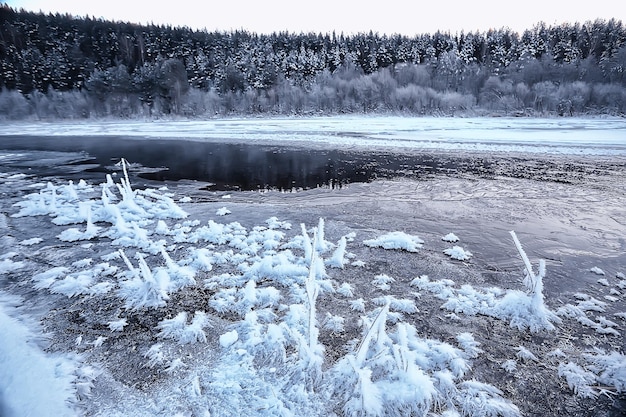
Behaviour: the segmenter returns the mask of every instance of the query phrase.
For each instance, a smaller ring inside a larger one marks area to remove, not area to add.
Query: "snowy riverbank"
[[[2,172],[0,261],[1,314],[3,347],[0,402],[8,415],[41,414],[29,398],[32,380],[59,405],[59,415],[121,416],[338,415],[413,413],[440,415],[620,415],[624,408],[626,307],[625,207],[623,162],[607,163],[602,170],[560,156],[561,182],[498,176],[486,179],[477,175],[435,176],[425,181],[392,180],[288,193],[277,192],[204,192],[200,183],[185,182],[136,187],[136,177],[128,181],[121,170],[100,182],[69,182],[62,177],[46,181],[28,172]],[[542,290],[524,283],[524,264],[508,231],[516,230],[537,275],[539,259],[547,260]],[[531,158],[516,161],[519,172],[531,172],[538,163]],[[44,365],[24,368],[20,354],[44,359]]]

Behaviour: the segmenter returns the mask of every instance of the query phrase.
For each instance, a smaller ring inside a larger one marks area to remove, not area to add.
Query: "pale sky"
[[[616,18],[626,24],[626,0],[595,0],[582,2],[575,0],[518,0],[514,1],[494,0],[377,0],[318,0],[300,1],[278,0],[229,0],[223,1],[181,0],[168,1],[154,0],[10,0],[5,2],[11,7],[35,11],[70,13],[75,16],[87,16],[143,24],[147,23],[166,24],[202,29],[228,31],[240,28],[259,33],[269,33],[287,30],[291,32],[340,33],[349,34],[373,31],[382,34],[398,33],[410,36],[417,34],[433,33],[439,30],[455,33],[506,27],[519,32],[530,28],[541,20],[549,25],[578,22],[583,23],[590,20]]]

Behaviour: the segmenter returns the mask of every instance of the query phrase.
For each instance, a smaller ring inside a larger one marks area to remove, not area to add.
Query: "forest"
[[[146,26],[64,14],[46,14],[14,9],[5,4],[0,5],[0,120],[41,120],[95,118],[176,117],[214,117],[236,115],[316,115],[352,113],[388,113],[414,115],[504,115],[511,116],[611,114],[626,114],[626,28],[620,20],[599,20],[549,26],[541,22],[519,34],[505,27],[480,33],[436,33],[413,36],[363,33],[353,35],[279,32],[264,35],[245,31],[215,32],[159,25]]]

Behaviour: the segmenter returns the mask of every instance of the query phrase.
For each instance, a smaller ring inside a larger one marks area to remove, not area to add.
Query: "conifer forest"
[[[618,20],[599,20],[553,26],[539,23],[520,34],[504,27],[480,33],[434,33],[412,36],[371,33],[285,33],[258,34],[245,31],[217,32],[170,26],[148,26],[83,17],[16,10],[5,4],[0,7],[0,117],[4,120],[159,117],[169,116],[208,117],[235,115],[315,115],[357,113],[387,113],[417,115],[552,115],[623,114],[626,110],[626,27]]]

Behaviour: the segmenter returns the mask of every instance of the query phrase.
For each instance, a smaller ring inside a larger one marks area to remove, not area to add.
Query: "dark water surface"
[[[416,178],[442,173],[452,173],[465,170],[476,171],[488,171],[488,162],[465,158],[448,158],[430,154],[414,155],[375,152],[369,153],[335,150],[325,150],[291,147],[200,142],[180,140],[140,139],[119,137],[17,137],[6,136],[0,139],[0,149],[7,151],[40,151],[84,154],[82,158],[75,158],[71,163],[76,171],[96,173],[109,172],[122,157],[131,163],[154,169],[142,169],[138,175],[142,178],[159,181],[188,179],[211,183],[210,190],[307,189],[326,186],[333,188],[356,182],[369,182],[379,178],[389,178],[405,176]],[[56,175],[54,166],[29,167],[28,157],[24,156],[15,167],[36,168],[37,175]],[[0,161],[4,166],[11,162]]]

